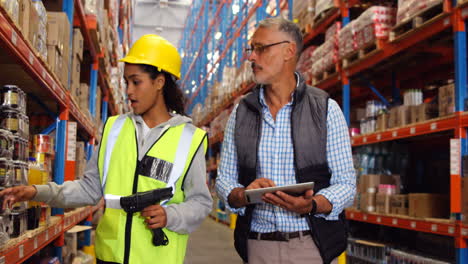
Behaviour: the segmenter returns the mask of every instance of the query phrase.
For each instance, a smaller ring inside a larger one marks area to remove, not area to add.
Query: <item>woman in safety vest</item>
[[[175,81],[180,78],[181,58],[175,47],[162,37],[155,35],[145,35],[135,42],[126,57],[121,60],[125,65],[124,77],[127,84],[127,93],[133,112],[109,118],[105,124],[99,148],[88,163],[84,176],[81,180],[68,181],[61,185],[50,183],[46,185],[20,186],[6,189],[0,193],[4,198],[4,207],[10,207],[17,202],[31,200],[45,202],[54,207],[77,207],[97,204],[103,197],[106,202],[106,208],[97,228],[95,246],[98,263],[183,263],[189,234],[198,227],[212,209],[212,199],[206,184],[205,154],[207,146],[207,137],[204,131],[195,127],[190,118],[184,116],[183,95]],[[140,196],[138,202],[134,199],[125,207],[120,198],[156,189],[167,191],[162,197],[152,195]],[[129,207],[135,211],[128,212]]]

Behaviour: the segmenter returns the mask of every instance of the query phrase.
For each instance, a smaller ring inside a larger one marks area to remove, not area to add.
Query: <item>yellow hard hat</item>
[[[155,34],[147,34],[138,39],[133,45],[126,56],[119,61],[134,64],[143,64],[155,66],[159,71],[163,70],[171,74],[180,79],[181,58],[176,48],[167,40]]]

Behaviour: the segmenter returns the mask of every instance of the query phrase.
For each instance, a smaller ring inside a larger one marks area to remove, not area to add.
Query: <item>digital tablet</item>
[[[248,203],[251,204],[259,203],[263,203],[262,196],[267,193],[272,193],[277,191],[281,191],[286,193],[290,195],[297,196],[303,195],[306,191],[314,188],[314,182],[308,182],[304,183],[296,184],[276,187],[270,187],[257,189],[245,190],[245,197]]]

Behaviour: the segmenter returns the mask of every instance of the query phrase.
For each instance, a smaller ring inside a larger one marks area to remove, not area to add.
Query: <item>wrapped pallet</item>
[[[403,23],[409,20],[419,13],[424,11],[425,10],[443,2],[443,0],[399,0],[398,3],[397,20],[397,24]]]
[[[341,59],[345,58],[356,51],[357,49],[356,37],[355,30],[355,20],[353,20],[347,25],[341,29],[338,35],[339,51],[339,58]]]
[[[374,6],[369,8],[364,12],[355,20],[354,27],[356,43],[356,47],[359,49],[364,47],[369,44],[375,43],[376,39],[387,39],[392,28],[395,24],[396,18],[396,9],[388,7],[380,6]]]

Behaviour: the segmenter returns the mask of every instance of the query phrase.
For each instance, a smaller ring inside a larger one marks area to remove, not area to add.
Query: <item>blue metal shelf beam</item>
[[[255,12],[259,7],[266,6],[268,1],[257,0],[256,2],[240,0],[226,0],[221,2],[211,6],[211,10],[216,5],[221,13],[215,13],[213,17],[209,16],[212,22],[209,27],[209,34],[204,37],[208,38],[212,38],[212,41],[207,40],[199,43],[203,43],[203,47],[200,46],[195,53],[191,47],[187,48],[181,45],[181,51],[187,52],[188,56],[184,56],[182,71],[184,78],[181,86],[184,91],[190,98],[190,102],[189,113],[195,104],[203,102],[209,93],[208,88],[212,86],[213,82],[221,80],[225,66],[236,67],[242,63],[243,51],[247,44],[248,40],[248,32],[247,25],[253,15],[267,17],[259,12]],[[198,67],[194,67],[204,60],[208,63]],[[200,58],[209,54],[212,56],[208,58]],[[211,49],[208,49],[208,43],[211,43]],[[266,7],[263,7],[263,11],[266,11]],[[203,22],[201,17],[199,23]],[[213,24],[214,30],[210,26]],[[204,49],[207,53],[202,53]],[[207,64],[209,68],[204,68]],[[189,16],[188,21],[192,20]],[[224,8],[219,7],[224,6]]]

